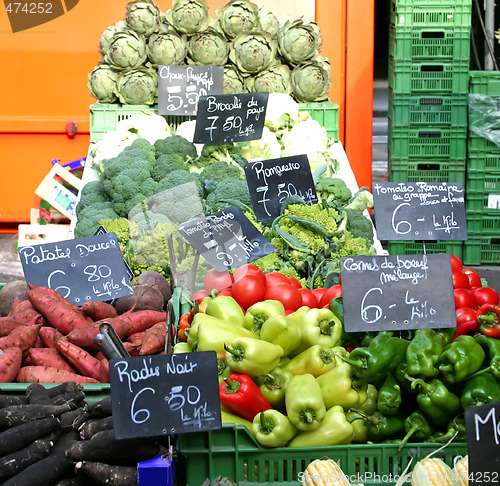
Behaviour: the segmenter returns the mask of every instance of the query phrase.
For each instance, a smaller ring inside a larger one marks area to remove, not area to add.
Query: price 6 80
[[[83,274],[87,276],[87,282],[96,282],[102,279],[108,279],[112,273],[112,269],[106,265],[98,265],[92,264],[86,266],[83,270]],[[63,296],[64,298],[68,298],[71,292],[71,288],[65,285],[59,285],[57,284],[61,276],[66,276],[66,272],[62,270],[56,270],[51,272],[47,280],[47,286],[52,288]]]

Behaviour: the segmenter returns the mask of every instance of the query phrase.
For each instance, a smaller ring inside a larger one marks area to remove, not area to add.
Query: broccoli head
[[[209,145],[205,144],[203,147],[199,157],[192,161],[191,164],[195,170],[200,170],[213,164],[213,163],[223,161],[243,168],[248,161],[240,154],[240,149],[235,144],[229,143],[228,144],[216,145]]]
[[[99,202],[101,203],[96,203],[81,210],[78,216],[74,231],[75,238],[79,238],[94,235],[100,226],[98,220],[118,218],[118,214],[113,209],[114,206],[112,202]]]
[[[78,216],[81,210],[87,207],[97,203],[101,203],[108,202],[109,198],[105,192],[100,181],[96,180],[87,182],[80,191],[79,196],[79,201],[76,207],[76,215]]]
[[[166,175],[175,170],[186,170],[186,164],[185,160],[183,156],[179,154],[164,154],[157,158],[157,160],[155,164],[151,170],[151,176],[153,180],[157,182],[161,181]]]
[[[354,209],[362,211],[373,207],[374,203],[372,194],[367,187],[363,187],[358,190],[354,196],[345,207],[347,209]]]
[[[244,174],[243,169],[236,165],[223,161],[216,161],[204,168],[200,174],[200,179],[204,184],[205,190],[210,193],[215,188],[216,184],[212,184],[209,182],[219,182],[229,177],[242,179]]]
[[[322,177],[315,186],[317,195],[324,206],[337,207],[343,206],[352,198],[352,192],[347,186],[344,180],[340,178],[330,177]]]
[[[186,160],[196,159],[197,155],[196,145],[179,135],[172,135],[162,139],[158,139],[154,144],[156,152],[156,158],[158,158],[162,155],[173,154],[179,154]]]
[[[251,207],[251,199],[250,194],[246,180],[238,179],[231,176],[216,184],[215,188],[207,197],[205,201],[205,214],[212,214],[234,205],[241,202],[244,206]]]
[[[204,193],[202,184],[197,173],[192,173],[186,170],[174,170],[168,174],[159,182],[158,191],[163,191],[174,188],[174,187],[191,182],[195,182],[199,197],[202,197]]]
[[[374,234],[373,225],[370,219],[361,211],[354,209],[344,209],[347,219],[347,223],[346,228],[355,238],[360,237],[365,238],[372,245],[374,241]]]

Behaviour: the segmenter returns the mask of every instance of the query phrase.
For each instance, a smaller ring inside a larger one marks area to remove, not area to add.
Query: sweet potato
[[[29,351],[29,356],[30,356],[32,365],[37,366],[45,366],[57,368],[71,372],[75,372],[75,369],[65,360],[61,354],[58,349],[50,348],[31,348]]]
[[[3,480],[16,474],[49,454],[54,443],[49,440],[41,439],[37,439],[24,448],[0,458],[0,479]]]
[[[166,342],[166,322],[160,322],[145,331],[145,335],[139,353],[141,356],[155,354],[164,350]]]
[[[91,321],[81,312],[79,308],[71,303],[56,292],[59,297],[46,292],[46,288],[40,287],[35,287],[28,290],[28,298],[31,303],[47,320],[50,324],[64,335],[68,334],[72,330],[81,327],[87,327]]]
[[[40,329],[40,325],[27,325],[15,329],[7,336],[0,338],[0,349],[4,349],[12,347],[20,347],[23,353],[23,354],[27,354],[29,349],[35,344]]]
[[[145,333],[145,331],[141,331],[133,334],[127,337],[127,342],[137,345],[142,345],[144,339]]]
[[[65,336],[54,328],[49,326],[42,326],[39,331],[39,335],[42,341],[47,348],[52,348],[57,349],[56,340]]]
[[[103,322],[107,322],[112,326],[116,333],[121,339],[125,337],[131,325],[125,320],[120,317],[115,318],[105,319],[94,323],[90,326],[73,330],[66,337],[68,341],[89,351],[94,351],[98,349],[98,347],[94,340],[96,336],[100,333],[99,327]]]
[[[80,307],[83,313],[89,317],[94,321],[98,321],[112,318],[117,317],[118,314],[116,308],[110,304],[102,301],[90,301],[86,302]]]
[[[1,320],[0,323],[0,337],[4,337],[9,335],[13,330],[17,328],[25,325],[24,323],[20,323],[16,321],[8,319],[6,320]]]
[[[130,325],[125,337],[127,337],[138,332],[144,331],[159,322],[166,321],[166,312],[150,310],[142,310],[138,311],[130,311],[120,315],[120,318]]]
[[[138,484],[138,473],[137,466],[123,466],[113,465],[105,463],[92,461],[81,461],[76,464],[75,468],[78,473],[89,480],[95,485],[120,486],[134,486]]]
[[[83,349],[65,339],[59,339],[56,343],[59,351],[67,360],[67,361],[73,365],[75,369],[83,375],[98,380],[100,379],[100,361],[95,358],[89,353]]]
[[[13,304],[11,313],[7,314],[9,318],[18,322],[28,324],[44,324],[47,322],[43,316],[39,311],[35,309],[29,300],[22,300],[15,297]]]
[[[134,356],[139,356],[140,346],[140,344],[131,343],[131,342],[126,341],[122,343],[124,347],[127,351],[131,357]]]
[[[110,381],[109,368],[109,361],[106,359],[102,359],[98,362],[100,362],[99,377],[99,381],[103,382],[104,383],[109,383]]]
[[[42,383],[59,383],[67,381],[73,381],[77,383],[99,383],[99,381],[95,379],[75,373],[69,372],[65,370],[61,370],[57,368],[41,366],[27,366],[21,368],[18,373],[16,379],[20,383],[33,383],[37,382]]]
[[[0,383],[9,383],[13,382],[17,375],[21,366],[22,360],[22,351],[20,347],[11,347],[3,350],[3,354],[0,354]]]

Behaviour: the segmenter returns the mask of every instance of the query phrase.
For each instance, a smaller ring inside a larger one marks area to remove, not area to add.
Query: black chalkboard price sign
[[[176,227],[179,232],[204,258],[216,271],[221,271],[239,267],[244,263],[248,263],[276,251],[275,247],[261,234],[239,208],[233,206],[203,218],[182,224]]]
[[[265,92],[250,93],[203,96],[199,98],[194,137],[194,143],[217,145],[226,143],[260,139],[262,136],[269,93]]]
[[[198,106],[198,101],[201,96],[206,96],[210,94],[221,94],[223,91],[223,78],[224,68],[221,66],[197,66],[175,65],[160,65],[158,69],[158,113],[161,115],[196,115]]]
[[[308,204],[316,204],[318,200],[307,155],[299,155],[274,159],[252,162],[245,165],[244,169],[252,200],[252,205],[258,220],[263,221],[273,219],[279,216],[282,203],[289,196],[300,196]]]
[[[117,439],[166,435],[216,429],[221,427],[220,403],[218,387],[217,358],[215,351],[110,359],[110,378],[112,407],[115,435]]]
[[[54,243],[49,243],[19,248],[19,254],[26,282],[39,286],[44,286],[54,289],[74,304],[80,306],[86,301],[106,301],[133,294],[128,271],[118,244],[117,238],[114,233],[105,233],[83,238],[72,239]]]
[[[469,485],[478,484],[496,484],[500,483],[500,402],[492,403],[470,408],[465,411],[466,431],[468,451],[469,471],[468,475]]]
[[[449,304],[454,302],[450,254],[424,254],[422,255],[389,255],[344,257],[340,258],[345,328],[347,332],[386,331],[408,330],[422,328],[447,328],[456,326],[455,307]]]
[[[447,240],[454,240],[465,241],[468,237],[466,220],[464,191],[462,183],[444,182],[378,182],[373,185],[373,191],[375,214],[375,221],[378,238],[382,240],[422,240],[426,241]]]

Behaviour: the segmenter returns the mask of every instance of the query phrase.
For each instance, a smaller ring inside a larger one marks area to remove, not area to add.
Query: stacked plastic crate
[[[389,93],[388,130],[389,182],[465,182],[467,142],[467,108],[470,50],[471,0],[392,0],[389,42],[389,66],[388,75]],[[446,252],[462,258],[463,242],[457,241],[426,242],[426,249],[429,253]],[[412,254],[422,252],[422,244],[411,241],[392,241],[387,243],[389,252],[396,254]]]
[[[500,138],[500,132],[498,128],[498,119],[500,111],[500,73],[496,71],[471,71],[469,87],[471,107],[469,121],[466,190],[466,212],[469,235],[469,239],[465,242],[464,255],[464,262],[468,265],[482,265],[487,264],[496,265],[500,264],[500,147],[490,139],[482,136],[481,132],[495,139]],[[476,128],[480,133],[474,132]]]

